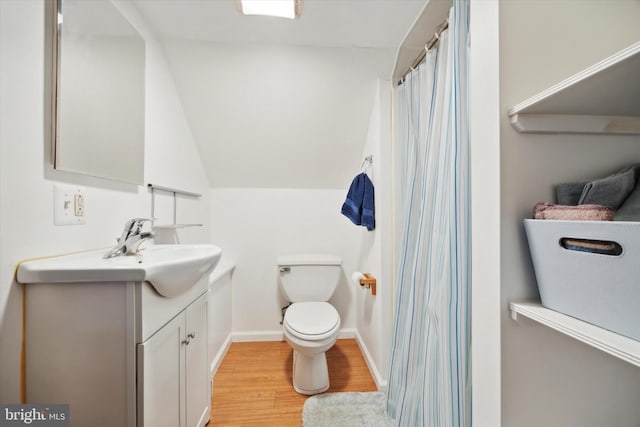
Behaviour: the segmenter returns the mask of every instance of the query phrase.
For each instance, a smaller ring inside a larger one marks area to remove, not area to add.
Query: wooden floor
[[[292,385],[292,349],[286,342],[254,342],[250,343],[232,343],[214,378],[211,418],[208,426],[267,426],[272,427],[301,426],[301,411],[306,397],[295,392]],[[350,391],[376,391],[376,387],[356,342],[352,339],[341,339],[327,352],[330,380],[330,388],[327,392]]]

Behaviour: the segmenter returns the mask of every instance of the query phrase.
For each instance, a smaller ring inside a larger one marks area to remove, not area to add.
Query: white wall
[[[537,297],[537,289],[521,220],[530,216],[533,205],[539,201],[552,201],[552,184],[598,178],[640,159],[640,138],[636,136],[607,137],[596,135],[526,135],[516,133],[509,124],[507,110],[517,103],[628,46],[640,39],[640,3],[636,0],[609,2],[552,1],[522,1],[500,2],[501,181],[501,219],[502,395],[502,426],[636,426],[640,424],[640,369],[526,319],[510,320],[507,302]]]
[[[472,416],[473,424],[480,427],[500,426],[501,412],[501,398],[500,323],[501,319],[500,284],[500,110],[499,39],[499,4],[497,0],[470,0],[470,61],[469,80],[470,92],[469,96],[471,145],[471,207],[472,219],[471,314],[472,341],[471,354],[472,378]]]
[[[167,42],[166,51],[212,187],[273,188],[341,188],[353,174],[354,164],[359,163],[378,77],[387,73],[393,60],[392,49],[343,48],[239,43],[184,42]]]
[[[387,382],[388,364],[388,351],[391,341],[391,309],[393,296],[391,274],[391,251],[390,194],[390,158],[391,152],[390,117],[391,85],[389,81],[379,80],[369,122],[366,141],[362,157],[373,155],[373,162],[367,172],[374,185],[375,195],[376,229],[372,231],[360,229],[360,244],[358,249],[357,270],[370,273],[377,279],[377,295],[373,296],[367,288],[356,288],[354,305],[356,309],[356,326],[360,340],[360,344],[370,369],[379,388],[384,388]]]
[[[311,190],[307,189],[256,189],[252,188],[234,189],[211,189],[211,242],[223,248],[226,255],[234,259],[236,266],[233,283],[233,338],[240,340],[280,339],[282,335],[281,308],[288,303],[280,291],[278,281],[277,257],[282,254],[299,253],[331,253],[342,257],[344,274],[355,271],[357,263],[357,249],[361,231],[339,212],[350,182],[346,182],[344,189]],[[356,290],[345,274],[331,300],[342,318],[342,328],[355,328],[354,294]]]
[[[127,218],[150,215],[150,198],[146,188],[50,170],[48,159],[48,147],[45,135],[50,123],[45,123],[45,86],[44,1],[3,0],[0,4],[0,189],[1,202],[0,209],[0,254],[0,392],[0,402],[19,402],[20,379],[21,305],[20,286],[13,281],[13,273],[17,262],[22,259],[102,247],[112,246]],[[205,223],[209,220],[207,205],[206,180],[183,112],[161,50],[128,2],[123,1],[120,5],[147,39],[146,102],[145,181],[181,188],[205,194],[202,200],[185,201],[190,219]],[[87,224],[79,226],[53,226],[53,185],[56,181],[86,186]],[[190,230],[179,236],[183,242],[205,242],[208,236],[206,228]],[[163,218],[171,217],[167,211],[158,213]]]
[[[352,174],[340,189],[254,188],[211,188],[211,241],[223,248],[227,256],[235,260],[236,267],[233,278],[232,332],[234,340],[275,340],[282,339],[281,308],[288,303],[279,288],[276,260],[279,255],[291,253],[331,253],[339,255],[343,261],[343,275],[331,302],[341,314],[342,325],[349,337],[356,329],[365,356],[376,381],[381,388],[386,384],[387,357],[386,350],[390,341],[391,321],[390,255],[383,256],[382,240],[390,238],[388,190],[389,171],[384,169],[390,154],[390,82],[379,81],[374,95],[364,151],[352,168]],[[373,155],[373,165],[368,171],[376,189],[376,230],[369,232],[363,227],[355,226],[339,212],[352,179],[358,172],[363,158],[369,154]],[[371,272],[378,280],[378,296],[372,296],[370,292],[352,283],[350,277],[354,271]]]

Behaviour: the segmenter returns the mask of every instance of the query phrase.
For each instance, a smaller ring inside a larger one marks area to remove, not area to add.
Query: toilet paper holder
[[[357,279],[357,283],[366,288],[371,290],[371,295],[376,295],[376,287],[377,281],[375,277],[369,273],[364,273],[356,272],[353,276],[354,279]]]

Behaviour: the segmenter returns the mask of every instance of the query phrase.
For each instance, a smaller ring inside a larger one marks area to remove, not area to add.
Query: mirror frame
[[[142,151],[139,178],[127,178],[88,172],[82,172],[61,168],[58,153],[58,144],[60,144],[60,126],[59,119],[60,97],[60,71],[61,67],[60,54],[62,32],[59,25],[58,16],[63,0],[46,0],[45,5],[45,46],[48,52],[45,56],[45,66],[50,77],[45,79],[45,91],[50,96],[48,112],[50,123],[47,130],[49,134],[46,139],[48,146],[50,158],[49,164],[53,170],[101,179],[129,184],[144,185],[145,155],[145,140],[146,130],[144,121],[142,125],[143,136],[142,141]],[[130,26],[137,32],[145,45],[147,41],[129,21]],[[142,106],[146,110],[146,98],[143,93]],[[146,71],[146,47],[143,62]],[[146,115],[143,111],[143,122]],[[127,21],[126,16],[121,17]],[[103,0],[108,2],[111,0]],[[113,6],[117,8],[112,2]]]

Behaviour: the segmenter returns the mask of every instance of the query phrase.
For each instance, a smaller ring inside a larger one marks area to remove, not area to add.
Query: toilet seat
[[[299,302],[291,305],[287,310],[285,314],[284,325],[291,334],[301,339],[312,341],[322,340],[334,334],[336,330],[340,325],[340,316],[334,307],[330,304],[326,302]]]

